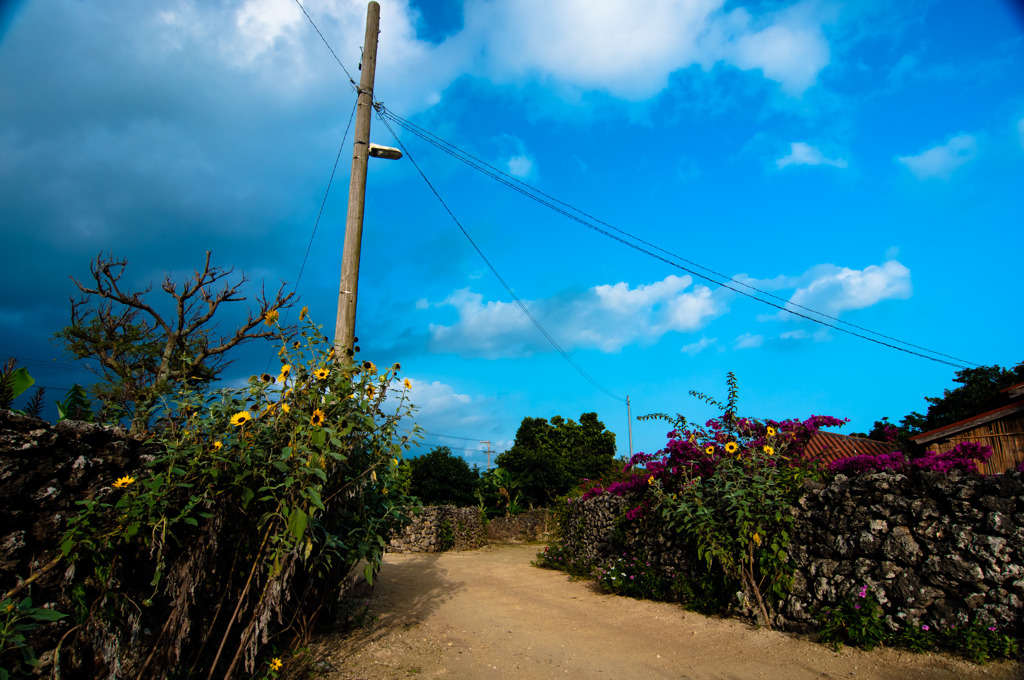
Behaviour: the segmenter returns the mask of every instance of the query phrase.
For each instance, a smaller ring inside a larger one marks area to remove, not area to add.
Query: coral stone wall
[[[126,437],[122,429],[69,420],[54,424],[0,409],[0,592],[5,592],[36,571],[56,553],[69,516],[78,513],[77,500],[98,498],[111,493],[110,485],[120,476],[135,474],[147,458],[144,446],[140,441]]]
[[[425,506],[420,514],[412,514],[412,521],[401,534],[392,537],[388,552],[437,552],[450,549],[469,550],[481,547],[489,542],[532,541],[545,536],[549,530],[549,512],[544,509],[532,510],[519,515],[495,518],[484,523],[478,508],[458,508],[454,506]],[[452,537],[452,544],[446,545],[445,532],[446,521]]]
[[[792,591],[786,599],[771,603],[774,626],[795,630],[814,629],[813,610],[837,604],[843,597],[866,584],[882,603],[887,621],[895,629],[916,621],[949,626],[972,619],[1005,627],[1020,626],[1024,609],[1024,477],[1020,472],[990,476],[915,471],[905,474],[891,472],[864,474],[851,478],[839,474],[828,484],[808,481],[794,511],[796,515],[791,551],[796,570]],[[605,494],[570,506],[564,540],[573,556],[599,563],[627,551],[644,554],[655,564],[681,570],[697,567],[693,553],[677,539],[661,529],[653,512],[640,522],[623,521],[624,512],[641,500]],[[738,600],[732,613],[753,617],[753,611]]]
[[[838,474],[829,485],[810,483],[799,503],[797,525],[793,538],[793,555],[798,568],[792,596],[780,605],[780,614],[791,623],[807,623],[809,606],[830,604],[863,583],[878,596],[893,627],[917,620],[951,625],[972,616],[986,624],[1005,626],[1020,624],[1024,606],[1024,504],[1019,500],[1024,487],[1024,477],[1016,472],[992,476],[917,471],[908,474],[888,473],[864,474],[850,478]]]
[[[437,552],[449,549],[462,550],[476,549],[488,543],[479,508],[474,507],[462,508],[451,506],[427,506],[418,514],[412,515],[412,522],[406,526],[402,533],[391,538],[388,551],[397,553],[410,552]],[[445,534],[450,531],[451,543],[446,545]]]
[[[533,541],[544,538],[550,531],[550,513],[545,509],[534,509],[521,514],[494,518],[488,521],[486,529],[488,539],[497,542]]]

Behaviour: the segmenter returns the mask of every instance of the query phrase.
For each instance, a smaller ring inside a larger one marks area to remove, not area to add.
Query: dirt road
[[[315,646],[334,669],[329,680],[453,679],[534,680],[556,678],[617,679],[816,679],[823,678],[963,680],[1024,678],[1019,664],[1004,662],[978,666],[945,656],[881,650],[868,653],[849,648],[839,653],[800,637],[755,629],[738,621],[710,618],[684,611],[678,605],[634,600],[601,593],[592,582],[573,582],[563,573],[530,567],[538,546],[491,546],[480,551],[411,555],[388,555],[373,594],[369,598],[372,622],[348,636],[327,636]]]

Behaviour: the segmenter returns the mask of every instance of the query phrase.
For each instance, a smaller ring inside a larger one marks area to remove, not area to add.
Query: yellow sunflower
[[[319,426],[323,424],[325,416],[322,410],[318,409],[315,409],[311,417],[310,422],[313,426]]]
[[[705,453],[708,455],[712,455],[714,452],[714,445],[710,445],[705,448]]]
[[[249,411],[242,411],[235,414],[230,420],[230,424],[236,426],[241,426],[252,419],[252,416]]]
[[[736,442],[728,442],[725,447],[726,452],[730,454],[735,453],[739,448]]]
[[[329,369],[325,368],[321,368],[323,369],[318,369],[312,372],[317,380],[321,380],[326,378],[329,374]]]
[[[776,431],[774,427],[770,426],[767,429],[767,436],[772,437],[776,436]]]
[[[291,345],[292,349],[296,349],[300,348],[301,344],[301,342],[297,340],[294,340]]]
[[[407,378],[403,379],[403,385],[405,389],[411,389],[412,385],[411,381]]]
[[[773,447],[769,445],[765,445],[763,448],[764,453],[768,455],[773,455],[774,453],[774,449]]]
[[[276,310],[271,310],[266,312],[264,316],[264,321],[265,325],[270,326],[277,322],[280,313]]]
[[[223,448],[223,443],[219,441],[215,441],[213,444],[213,447],[215,451],[219,450]]]
[[[113,487],[118,489],[127,487],[136,481],[134,477],[128,476],[123,477],[119,478],[113,483]]]
[[[286,414],[290,412],[291,408],[291,406],[290,405],[286,403],[282,403],[281,406],[282,411]]]
[[[305,319],[308,314],[308,306],[304,306],[300,311],[299,320],[302,321]]]
[[[274,657],[269,664],[272,671],[277,671],[282,668],[283,664],[280,658]]]
[[[279,375],[277,379],[280,382],[284,383],[290,374],[291,368],[291,364],[283,364]]]

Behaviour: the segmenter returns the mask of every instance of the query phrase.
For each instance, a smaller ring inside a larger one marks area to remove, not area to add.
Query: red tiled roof
[[[863,455],[879,455],[891,453],[894,449],[893,444],[858,437],[854,437],[831,432],[817,431],[812,436],[803,454],[804,458],[817,460],[824,463],[828,463],[841,459]]]

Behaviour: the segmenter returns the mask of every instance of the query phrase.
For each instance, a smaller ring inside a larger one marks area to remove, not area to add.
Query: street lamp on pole
[[[398,159],[403,156],[398,149],[376,145],[369,142],[380,12],[380,5],[372,0],[368,6],[361,75],[358,93],[349,199],[345,234],[334,343],[335,361],[343,361],[353,350],[361,240],[363,221],[368,158],[372,156],[387,159]]]

